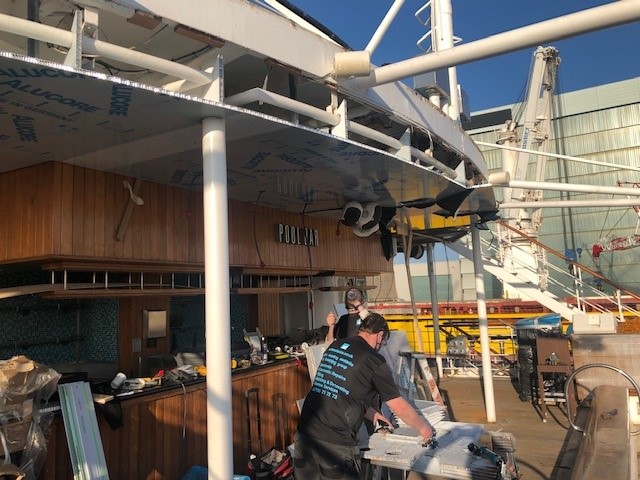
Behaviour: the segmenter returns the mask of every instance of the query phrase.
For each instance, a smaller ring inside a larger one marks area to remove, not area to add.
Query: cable
[[[256,213],[257,207],[259,203],[260,198],[264,191],[259,191],[255,204],[253,214],[253,232],[254,242],[256,250],[259,260],[260,268],[264,268],[265,264],[261,256],[257,238],[256,223],[257,222]]]
[[[307,242],[306,248],[307,252],[309,268],[309,275],[312,276],[313,274],[312,259],[310,246],[310,242]],[[308,205],[306,202],[301,213],[301,218],[303,230],[306,231],[306,228],[304,219],[305,211]]]

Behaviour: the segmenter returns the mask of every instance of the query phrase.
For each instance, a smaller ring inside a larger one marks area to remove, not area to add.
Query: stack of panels
[[[409,436],[399,435],[395,433],[389,434],[374,433],[369,439],[368,448],[364,453],[364,458],[370,460],[372,464],[383,466],[390,468],[407,471],[410,470],[415,460],[426,452],[427,448],[422,446],[422,441],[420,436]]]
[[[437,432],[438,447],[434,449],[429,449],[425,455],[417,459],[411,469],[424,474],[443,477],[449,479],[472,480],[494,480],[499,473],[497,467],[490,462],[473,455],[468,448],[469,443],[477,444],[484,431],[483,425],[443,421],[435,425]]]
[[[368,450],[364,452],[364,458],[370,460],[372,464],[405,471],[409,470],[429,475],[455,480],[494,480],[502,477],[498,467],[488,460],[474,455],[468,449],[469,443],[480,444],[482,435],[486,433],[483,425],[445,421],[432,422],[437,433],[438,448],[426,448],[422,446],[422,439],[415,429],[403,424],[393,432],[388,434],[376,433],[369,438]],[[511,433],[491,432],[492,450],[503,458],[511,471],[518,472],[515,463],[515,440]]]
[[[59,385],[58,388],[65,429],[75,480],[105,480],[109,479],[104,453],[91,392],[87,382],[74,382]]]

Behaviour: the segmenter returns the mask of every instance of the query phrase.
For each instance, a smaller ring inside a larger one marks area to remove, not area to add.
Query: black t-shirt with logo
[[[345,314],[341,316],[335,326],[334,331],[334,339],[343,339],[358,335],[359,328],[361,321],[360,316],[356,313],[354,314]]]
[[[331,443],[342,445],[358,445],[357,433],[362,425],[367,406],[374,404],[374,398],[378,393],[382,402],[401,396],[393,380],[390,368],[386,364],[385,359],[359,336],[334,341],[325,352],[319,365],[311,390],[305,399],[298,426],[298,432]]]

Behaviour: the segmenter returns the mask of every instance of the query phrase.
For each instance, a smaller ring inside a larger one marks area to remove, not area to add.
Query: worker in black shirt
[[[365,298],[363,293],[360,289],[353,287],[348,290],[345,294],[345,306],[348,313],[342,316],[338,319],[336,314],[332,311],[328,314],[326,320],[328,329],[325,340],[330,343],[337,339],[347,338],[358,334],[360,323],[368,314],[365,304]]]
[[[433,429],[400,394],[383,356],[377,352],[389,337],[389,328],[384,318],[380,314],[371,313],[361,322],[357,336],[334,341],[326,350],[320,363],[311,390],[305,399],[299,422],[294,452],[295,477],[302,480],[325,480],[332,479],[359,480],[360,462],[360,450],[358,444],[358,432],[365,417],[375,423],[379,421],[390,426],[390,421],[370,405],[372,397],[377,394],[401,420],[417,430],[425,442],[433,437]]]

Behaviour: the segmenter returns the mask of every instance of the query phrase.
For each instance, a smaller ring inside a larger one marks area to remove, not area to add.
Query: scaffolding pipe
[[[427,243],[427,261],[428,275],[430,286],[430,293],[432,309],[432,313],[434,337],[434,344],[436,365],[439,381],[443,376],[443,371],[442,354],[440,342],[439,315],[439,307],[436,277],[434,266],[434,257],[433,253],[434,247],[434,243]]]
[[[481,242],[479,230],[475,222],[472,222],[471,228],[472,240],[472,247],[477,303],[477,309],[479,326],[481,350],[483,384],[487,422],[492,423],[496,422],[496,413],[491,362],[486,299],[484,284],[484,272],[481,246]]]
[[[500,182],[492,182],[490,176],[490,183],[494,186],[539,190],[559,191],[566,192],[591,193],[632,196],[640,196],[640,188],[632,188],[592,185],[542,182],[511,180],[504,183]]]
[[[548,152],[542,152],[537,150],[527,149],[501,144],[484,142],[480,141],[474,141],[476,145],[491,147],[506,150],[526,153],[536,155],[545,156],[573,161],[580,163],[595,165],[609,168],[622,169],[640,172],[640,168],[627,165],[615,164],[587,159],[566,155]]]
[[[536,201],[522,202],[515,202],[503,203],[498,205],[498,209],[533,208],[568,208],[591,207],[631,207],[638,206],[640,199],[636,198],[632,199],[614,199],[592,200],[567,200],[563,201],[559,200]]]
[[[413,328],[417,344],[418,352],[425,353],[422,335],[419,324],[412,279],[410,264],[411,253],[413,238],[413,230],[411,226],[411,222],[405,208],[403,208],[401,216],[405,219],[409,228],[408,235],[403,235],[403,241],[405,265],[412,309],[413,319]]]
[[[467,63],[527,48],[593,31],[634,22],[640,19],[640,2],[629,0],[614,2],[541,22],[498,34],[473,42],[376,68],[367,76],[351,80],[351,85],[361,88],[366,88],[402,80],[420,74]]]
[[[386,33],[391,23],[392,23],[401,7],[403,6],[405,0],[395,0],[394,2],[378,27],[375,32],[371,39],[365,48],[365,51],[367,51],[372,55],[380,42],[382,38]]]
[[[207,84],[213,82],[213,76],[206,73],[181,64],[102,41],[83,36],[82,41],[82,53],[101,56],[139,67],[145,68],[159,72],[181,79],[185,79],[198,85]],[[0,13],[0,30],[27,38],[54,44],[71,49],[73,41],[73,33],[65,30]]]

